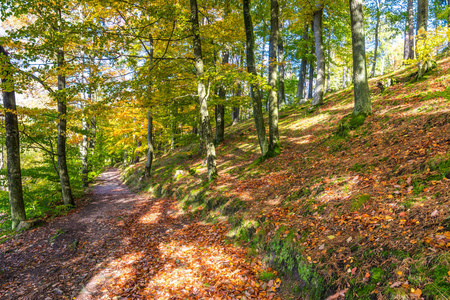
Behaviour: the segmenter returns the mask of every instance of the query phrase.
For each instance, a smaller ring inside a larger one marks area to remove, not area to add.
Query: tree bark
[[[224,141],[225,123],[225,106],[222,102],[222,104],[218,104],[216,108],[216,135],[215,139],[217,145]],[[220,100],[224,102],[225,102],[226,98],[226,90],[224,86],[222,85],[219,89],[218,95]],[[223,56],[222,59],[222,64],[224,65],[229,63],[229,54],[228,50],[224,50]]]
[[[154,157],[153,136],[153,120],[151,108],[150,106],[148,109],[148,132],[147,136],[148,150],[147,160],[144,174],[145,178],[149,178],[151,175],[151,170],[152,164]]]
[[[369,88],[367,78],[366,60],[365,53],[365,41],[364,26],[363,7],[362,0],[350,0],[351,27],[352,35],[353,68],[354,94],[354,108],[353,113],[354,115],[363,114],[371,114],[371,105],[369,93]]]
[[[342,88],[345,89],[346,87],[346,66],[344,66],[343,69],[342,85]]]
[[[83,133],[81,146],[82,166],[82,176],[83,186],[86,187],[88,186],[88,176],[89,170],[88,161],[89,145],[88,136],[87,131],[88,133],[89,128],[86,116],[83,116],[82,123],[82,127]]]
[[[58,94],[57,98],[58,114],[58,135],[57,144],[58,166],[62,191],[62,196],[64,204],[69,205],[74,205],[67,165],[66,146],[67,124],[67,98],[65,88],[66,90],[66,78],[64,74],[65,60],[63,50],[59,50],[57,54],[57,62],[59,70],[58,77]]]
[[[301,59],[301,63],[299,75],[299,81],[297,89],[297,95],[296,95],[299,100],[300,103],[302,103],[304,95],[305,82],[307,65],[306,53],[307,49],[302,49],[304,52]],[[309,29],[308,25],[305,25],[305,30],[302,38],[305,43],[308,39],[308,33]]]
[[[317,74],[316,83],[312,105],[319,105],[323,104],[325,73],[325,58],[323,46],[323,38],[322,34],[323,32],[322,23],[323,11],[323,7],[320,7],[314,14],[314,30],[315,44],[315,48],[317,63]]]
[[[377,8],[376,14],[377,14],[376,18],[375,37],[375,41],[374,56],[371,74],[371,78],[375,76],[376,68],[377,56],[378,46],[378,42],[379,30],[381,13],[380,12],[380,4],[379,0],[376,0]]]
[[[314,44],[313,42],[312,45],[312,54],[309,65],[309,75],[308,94],[308,99],[312,99],[313,97],[313,92],[314,74],[314,60],[313,56],[315,51]]]
[[[258,139],[261,153],[262,157],[266,156],[269,147],[266,137],[262,108],[261,96],[259,87],[253,82],[250,85],[253,107],[253,112]],[[246,38],[246,49],[247,71],[252,75],[255,79],[257,75],[255,66],[254,43],[254,36],[252,20],[250,10],[250,0],[243,0],[243,13],[245,26]]]
[[[279,105],[283,106],[287,105],[286,99],[285,86],[285,65],[284,52],[284,48],[282,35],[281,32],[279,36],[278,47],[278,60],[279,62],[278,67],[279,77],[278,82],[279,80],[278,87],[278,101]]]
[[[428,9],[429,5],[428,0],[418,0],[417,26],[417,42],[427,39],[427,35],[426,30],[427,32],[428,14]],[[428,58],[423,61],[419,61],[418,66],[418,70],[417,79],[420,79],[431,67],[431,62]]]
[[[147,160],[144,173],[144,178],[149,178],[151,175],[151,170],[152,164],[154,157],[153,134],[153,118],[152,116],[151,105],[148,109],[148,113],[147,117],[148,121],[147,134],[147,141],[148,147]],[[151,71],[153,62],[154,47],[153,46],[154,41],[152,35],[149,35],[149,52],[148,50],[149,58],[149,72]],[[150,79],[149,86],[149,98],[152,94],[152,82]]]
[[[408,0],[407,13],[407,18],[405,36],[404,57],[405,60],[410,59],[414,59],[414,17],[413,4],[413,0]]]
[[[269,84],[270,88],[269,97],[269,152],[274,153],[279,147],[278,118],[277,84],[277,50],[279,31],[279,7],[278,0],[271,0],[271,30],[269,48]]]
[[[9,198],[11,213],[12,229],[15,229],[21,221],[26,220],[25,207],[23,197],[23,191],[21,177],[20,154],[20,146],[18,120],[14,87],[14,82],[11,67],[9,63],[8,52],[0,45],[0,55],[4,56],[7,62],[2,68],[2,72],[1,73],[3,104],[5,111],[5,124],[7,159],[8,187],[9,187]]]
[[[202,127],[204,131],[204,137],[207,154],[207,160],[208,180],[211,181],[217,176],[216,157],[215,148],[212,137],[212,133],[210,119],[207,104],[208,92],[202,78],[204,71],[204,66],[202,54],[199,23],[198,20],[198,13],[197,0],[190,0],[191,17],[195,63],[196,72],[198,77],[197,87],[200,107],[200,112]]]

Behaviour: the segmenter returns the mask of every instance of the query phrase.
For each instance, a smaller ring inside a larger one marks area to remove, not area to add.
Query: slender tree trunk
[[[324,89],[325,73],[325,58],[323,46],[323,38],[322,34],[323,32],[322,23],[323,11],[323,7],[322,7],[314,13],[314,29],[315,45],[315,49],[317,61],[317,74],[316,83],[312,105],[319,105],[323,104]]]
[[[151,175],[151,170],[152,164],[154,157],[153,134],[153,120],[151,106],[148,109],[148,114],[147,118],[148,122],[147,131],[147,141],[148,147],[147,160],[144,173],[144,178],[149,178]],[[152,36],[150,33],[149,38],[149,53],[148,51],[149,57],[149,71],[151,71],[153,62],[154,46],[153,48],[154,41]],[[151,98],[152,92],[152,83],[150,79],[149,88],[149,95]]]
[[[279,31],[279,7],[278,0],[271,0],[271,30],[269,50],[269,84],[270,88],[269,97],[269,151],[273,154],[279,147],[278,119],[278,115],[277,86],[277,50]]]
[[[204,137],[207,154],[207,160],[208,180],[211,181],[217,176],[216,157],[215,148],[212,137],[212,133],[210,119],[207,104],[208,92],[206,87],[201,78],[204,72],[204,66],[203,62],[201,44],[199,23],[198,20],[198,13],[197,0],[190,0],[191,16],[193,40],[193,44],[195,61],[196,72],[198,77],[197,85],[200,108],[200,112],[202,127],[204,131]]]
[[[264,121],[263,115],[262,108],[261,96],[259,87],[252,82],[250,86],[253,105],[253,114],[261,152],[262,157],[266,156],[268,149],[268,143],[266,137]],[[246,48],[247,68],[248,72],[254,76],[256,76],[256,67],[254,51],[254,37],[252,20],[250,10],[250,0],[243,0],[243,13],[245,26],[246,36]]]
[[[237,106],[232,108],[232,117],[233,123],[231,124],[236,125],[239,121],[240,110],[239,106]],[[240,67],[242,67],[244,65],[243,61],[243,57],[242,53],[236,59],[236,64]],[[242,87],[240,82],[237,87],[236,96],[240,97],[242,94]]]
[[[225,105],[222,103],[223,104],[218,104],[216,108],[216,135],[215,139],[217,145],[224,141],[225,123]],[[218,96],[219,94],[219,99],[223,102],[225,102],[226,98],[226,90],[224,86],[222,85],[219,89]],[[229,54],[228,50],[224,50],[223,56],[222,59],[222,65],[229,64]]]
[[[314,60],[311,56],[309,67],[309,75],[308,94],[308,99],[312,99],[313,97],[313,92],[314,74]],[[314,50],[315,52],[314,46],[314,42],[312,45],[312,55],[314,55]]]
[[[83,186],[86,187],[88,186],[88,172],[89,174],[88,157],[89,147],[88,134],[89,128],[86,116],[83,116],[82,123],[82,128],[83,132],[81,148],[82,164],[82,176]]]
[[[405,36],[404,57],[405,60],[410,59],[414,59],[414,17],[413,4],[413,0],[408,0],[407,13],[407,18]]]
[[[278,46],[278,62],[279,60],[278,69],[279,74],[278,101],[279,105],[283,106],[287,105],[286,99],[285,86],[285,67],[284,52],[284,48],[282,34],[279,35]]]
[[[345,65],[343,68],[342,84],[342,88],[345,89],[346,87],[346,75],[347,77],[346,73],[346,69],[347,69]]]
[[[233,125],[236,125],[239,121],[240,112],[240,108],[238,107],[233,107],[232,114]],[[239,83],[235,94],[238,97],[242,96],[242,88],[241,83]]]
[[[62,70],[65,66],[64,50],[59,50],[57,55],[59,72],[58,77],[58,95],[57,99],[58,113],[58,117],[59,121],[58,126],[57,152],[58,158],[58,166],[62,191],[62,196],[64,204],[69,205],[74,205],[67,165],[66,147],[67,125],[67,98],[65,88],[66,90],[66,78]]]
[[[297,89],[297,95],[296,95],[299,100],[299,103],[303,103],[304,93],[306,73],[307,66],[306,51],[309,51],[305,49],[302,50],[306,52],[302,55],[300,70],[299,75],[299,81]],[[308,25],[305,25],[305,30],[302,38],[304,42],[308,40],[308,32],[309,28]]]
[[[3,105],[5,110],[5,124],[7,159],[7,166],[10,207],[11,211],[12,229],[16,229],[20,221],[26,220],[25,205],[24,205],[22,184],[21,177],[20,154],[20,146],[18,122],[14,86],[14,82],[11,67],[9,63],[8,52],[0,45],[0,54],[6,58],[7,63],[2,66],[1,78],[2,86]]]
[[[381,15],[380,10],[380,4],[379,0],[376,0],[377,7],[377,11],[376,14],[377,14],[376,18],[375,37],[375,41],[374,56],[371,74],[371,77],[374,77],[376,72],[377,53],[378,49],[378,41],[380,22]]]
[[[363,7],[362,0],[350,0],[351,27],[352,33],[353,70],[354,92],[354,108],[353,115],[364,114],[371,114],[371,105],[369,93],[369,88],[367,78],[366,60],[365,53],[365,41],[364,26]]]
[[[418,0],[417,26],[417,41],[418,43],[426,39],[427,35],[426,30],[427,32],[428,14],[428,7],[429,5],[428,0]],[[420,79],[431,67],[431,58],[427,57],[418,62],[418,70],[417,79]]]
[[[147,161],[146,163],[144,176],[148,179],[151,175],[151,170],[152,164],[154,157],[153,136],[153,120],[151,108],[150,106],[148,109],[148,132],[147,136],[148,150]]]
[[[327,55],[328,59],[326,60],[327,70],[326,75],[327,73],[326,88],[326,93],[329,93],[331,90],[331,49],[330,45],[331,35],[331,28],[328,32],[327,45]]]

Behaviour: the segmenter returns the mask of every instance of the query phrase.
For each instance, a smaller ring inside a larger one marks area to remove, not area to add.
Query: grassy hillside
[[[200,215],[207,221],[228,223],[230,240],[248,248],[248,255],[265,261],[267,265],[278,270],[283,276],[283,298],[309,296],[313,299],[323,299],[340,291],[348,299],[448,299],[450,295],[450,191],[450,58],[439,61],[438,66],[418,82],[411,82],[412,71],[407,69],[371,80],[373,114],[366,119],[350,119],[353,103],[353,94],[351,88],[328,95],[323,106],[312,109],[309,103],[280,110],[280,135],[283,148],[280,156],[255,164],[259,155],[255,128],[252,119],[226,128],[226,140],[217,149],[219,178],[211,184],[207,183],[206,167],[197,147],[193,146],[157,159],[150,182],[142,181],[143,165],[134,165],[123,172],[128,184],[158,197],[175,196],[187,214]],[[393,83],[382,92],[375,86],[377,81]]]

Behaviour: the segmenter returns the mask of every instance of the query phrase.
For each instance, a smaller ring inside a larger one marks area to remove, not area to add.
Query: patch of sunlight
[[[227,247],[216,244],[215,241],[205,240],[208,237],[200,235],[196,244],[186,244],[185,241],[172,241],[167,244],[160,244],[159,249],[161,267],[148,283],[145,289],[160,299],[167,299],[175,295],[181,298],[187,298],[191,299],[194,294],[196,297],[206,297],[211,296],[215,293],[217,288],[224,286],[230,285],[230,289],[235,290],[246,285],[246,277],[241,274],[246,274],[246,270],[239,267],[242,261],[233,255],[228,254]]]
[[[254,150],[255,146],[254,144],[243,143],[237,146],[240,150],[247,151]],[[257,139],[257,137],[255,136],[249,136],[250,139]]]
[[[152,206],[152,209],[141,217],[139,221],[144,224],[152,224],[157,223],[158,220],[159,222],[162,213],[163,207],[161,206],[162,202],[163,201],[157,201],[159,202],[155,202]]]
[[[321,114],[308,118],[304,118],[296,122],[291,124],[291,125],[286,127],[286,129],[293,130],[305,130],[313,126],[325,121],[329,120],[331,116],[327,113],[323,114]]]
[[[420,106],[410,110],[406,112],[402,112],[403,115],[407,116],[418,115],[431,112],[433,111],[437,111],[441,113],[450,111],[450,104],[447,99],[443,98],[444,97],[439,97],[439,98],[432,100],[427,101],[427,102]]]
[[[76,299],[91,299],[95,292],[95,297],[98,299],[102,298],[101,295],[107,296],[110,291],[109,287],[113,281],[115,286],[122,286],[134,275],[135,271],[134,264],[144,258],[144,252],[135,252],[123,256],[111,262],[92,277],[82,289]]]
[[[314,137],[313,135],[306,135],[304,136],[297,137],[291,138],[289,138],[289,142],[292,142],[299,145],[301,144],[305,144],[310,143],[313,141]]]

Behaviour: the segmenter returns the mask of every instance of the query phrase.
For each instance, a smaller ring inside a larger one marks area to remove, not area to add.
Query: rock
[[[32,228],[43,224],[44,222],[43,220],[39,219],[31,219],[33,220],[28,220],[20,221],[20,222],[16,228],[16,231],[27,230]]]

